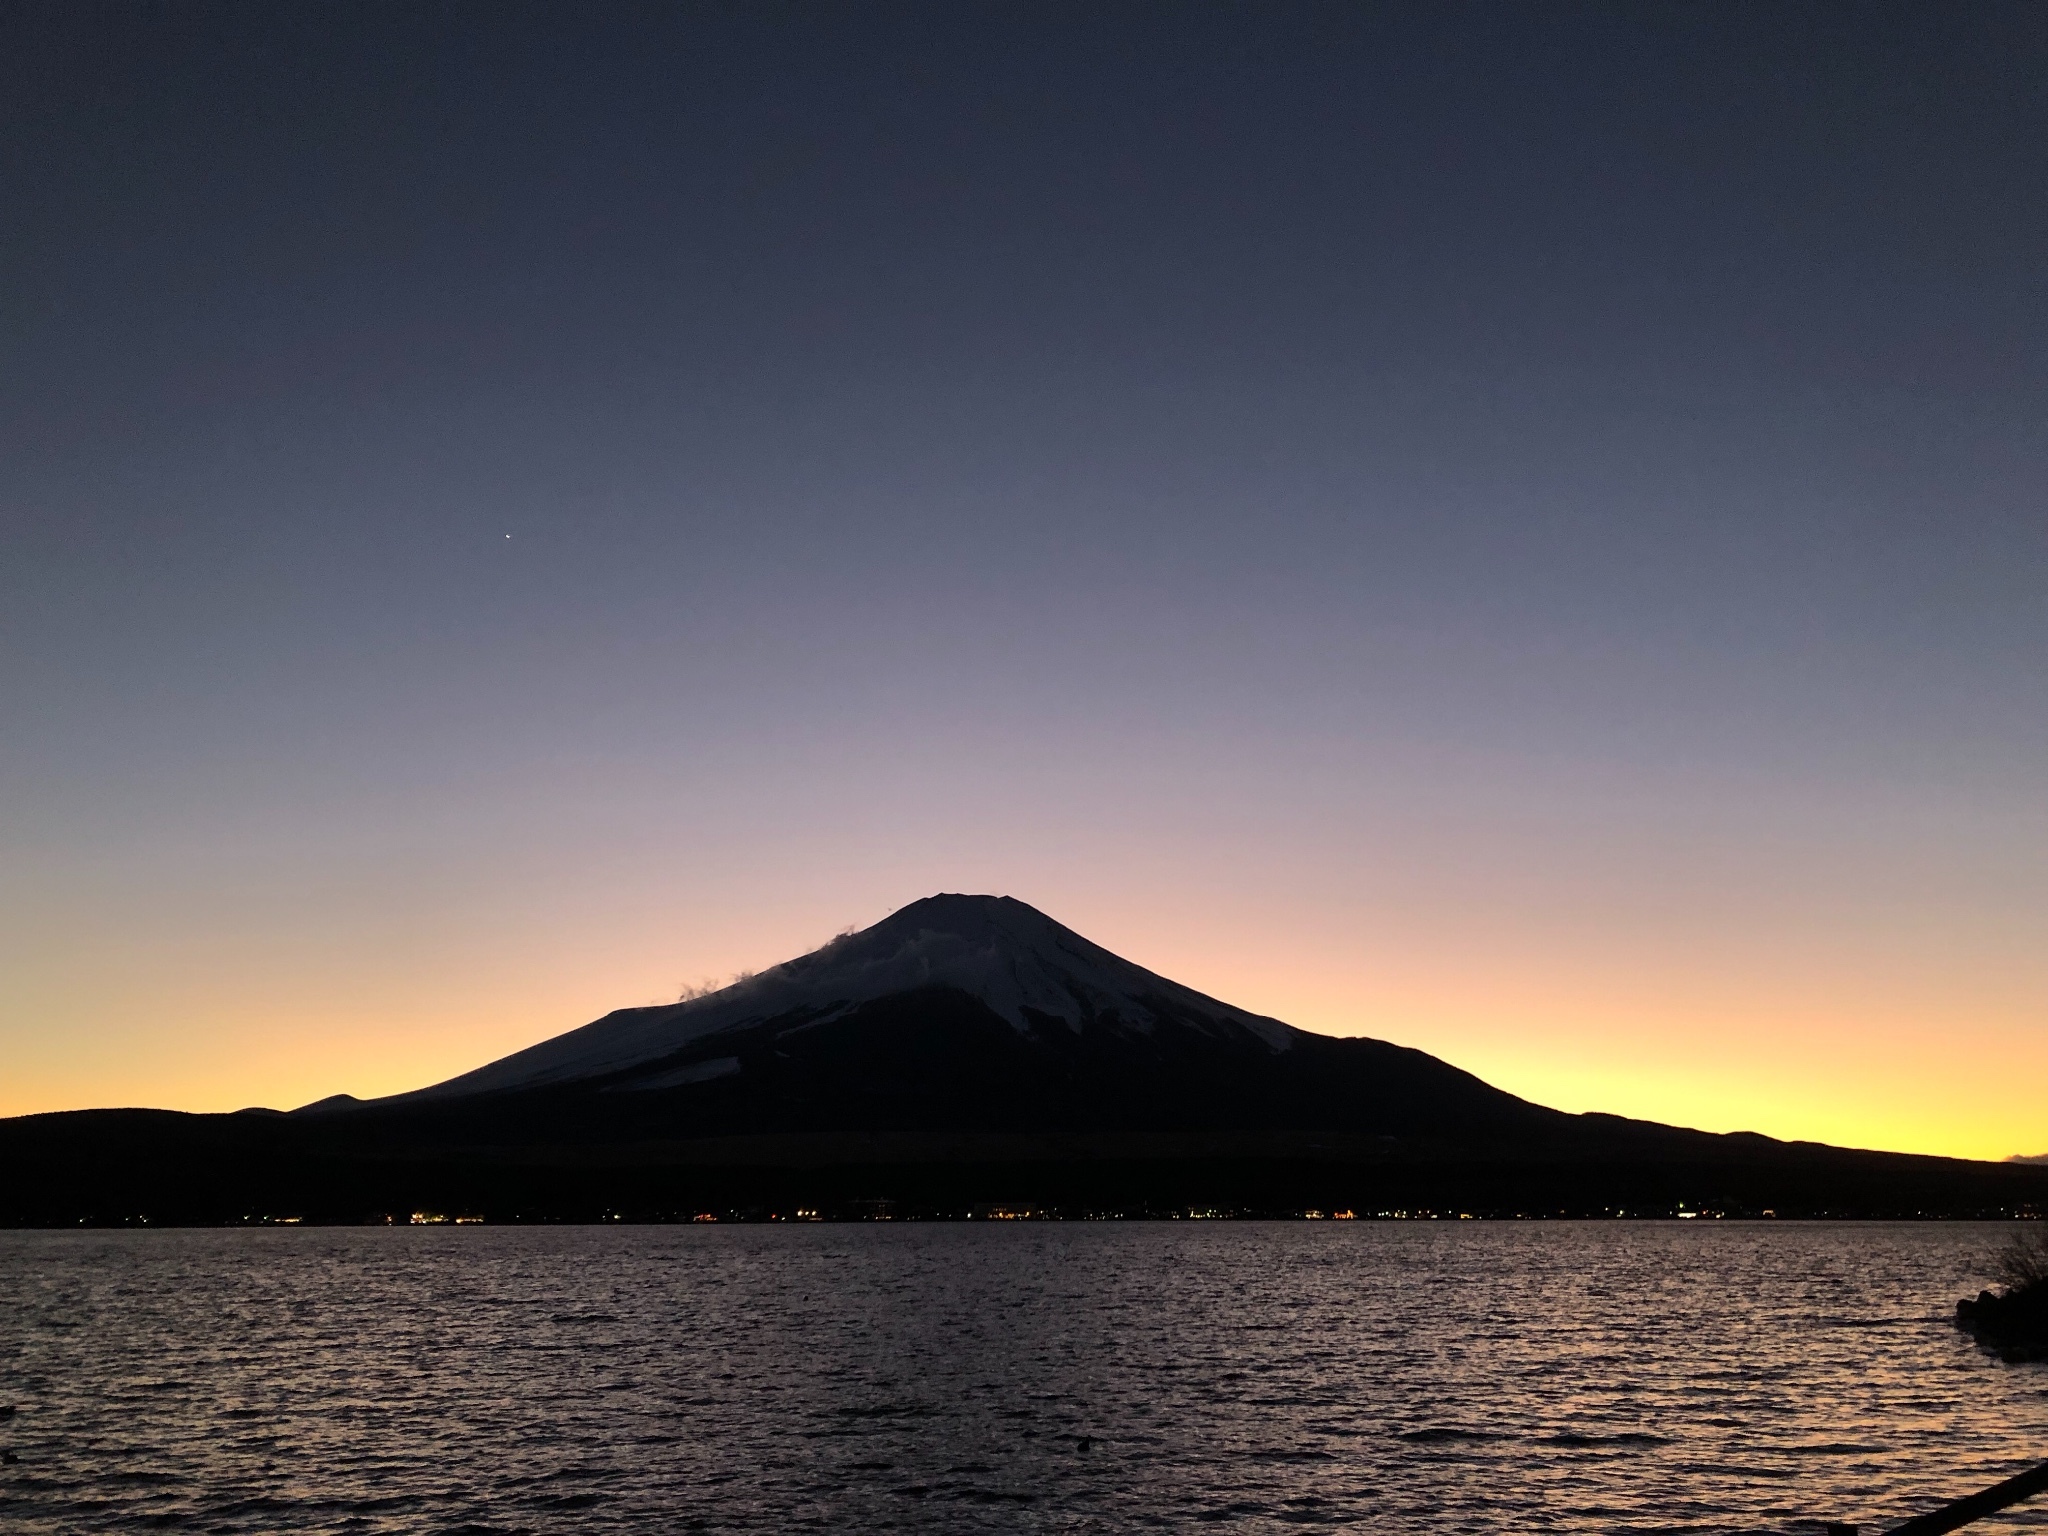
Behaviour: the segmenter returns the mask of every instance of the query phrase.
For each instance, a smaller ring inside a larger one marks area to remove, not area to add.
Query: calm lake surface
[[[1947,1321],[2011,1228],[1956,1224],[1183,1222],[0,1233],[0,1403],[18,1410],[0,1423],[0,1529],[27,1534],[182,1528],[210,1532],[1120,1531],[1221,1525],[1254,1532],[1357,1526],[1376,1532],[1814,1531],[1818,1519],[1892,1520],[2048,1459],[2048,1366],[2003,1366],[1975,1350]],[[2048,1510],[2022,1508],[1975,1529],[2048,1528]]]

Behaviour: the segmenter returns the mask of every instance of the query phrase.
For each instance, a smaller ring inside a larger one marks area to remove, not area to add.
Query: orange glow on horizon
[[[1566,945],[1556,930],[1491,935],[1480,966],[1432,937],[1433,915],[1214,910],[1185,898],[1142,905],[1042,898],[1035,904],[1122,955],[1233,1003],[1324,1033],[1369,1035],[1426,1050],[1512,1093],[1568,1111],[1597,1110],[1717,1131],[1749,1130],[1787,1139],[1987,1159],[2048,1151],[2048,1123],[2036,1087],[2048,1078],[2048,1046],[2024,984],[1960,991],[1953,976],[1896,962],[1848,988],[1842,954],[1750,952],[1739,966],[1710,955],[1657,954],[1642,942]],[[126,971],[104,966],[94,991],[49,984],[31,1002],[52,1025],[0,1084],[0,1114],[129,1104],[215,1112],[259,1104],[285,1108],[342,1091],[369,1098],[440,1080],[621,1007],[672,1000],[684,981],[769,965],[809,949],[846,924],[841,913],[659,914],[652,907],[507,941],[481,928],[444,934],[435,956],[379,972],[342,943],[229,961],[219,955],[138,956]],[[57,1044],[105,1019],[126,1019],[94,1053],[65,1052]],[[676,959],[675,932],[692,933],[691,958]],[[1470,924],[1454,938],[1478,946]]]

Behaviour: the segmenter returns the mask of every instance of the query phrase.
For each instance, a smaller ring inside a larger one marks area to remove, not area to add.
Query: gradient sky
[[[1305,1027],[1414,1044],[1544,1103],[1857,1144],[1991,1157],[2048,1150],[2048,17],[2040,4],[1844,5],[80,5],[9,5],[0,28],[0,1114],[117,1103],[213,1109],[412,1088],[684,984],[778,961],[939,889],[1011,893],[1155,971]]]

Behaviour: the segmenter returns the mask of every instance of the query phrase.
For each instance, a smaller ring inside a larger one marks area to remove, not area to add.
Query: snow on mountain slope
[[[879,999],[932,987],[952,987],[975,997],[1022,1034],[1060,1020],[1073,1030],[1109,1028],[1147,1033],[1169,1027],[1240,1038],[1271,1052],[1287,1051],[1301,1032],[1281,1022],[1234,1008],[1124,960],[1011,897],[945,894],[919,900],[867,928],[720,991],[670,1006],[623,1010],[435,1086],[397,1097],[409,1101],[575,1082],[659,1060],[706,1036],[774,1020],[796,1027],[824,1022]]]

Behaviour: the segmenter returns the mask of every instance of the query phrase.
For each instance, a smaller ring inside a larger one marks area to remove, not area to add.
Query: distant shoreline
[[[495,1228],[753,1226],[934,1224],[991,1226],[1056,1223],[1184,1223],[1189,1222],[1398,1224],[1566,1225],[1643,1224],[1731,1226],[1832,1225],[2012,1225],[2047,1220],[2038,1214],[1873,1216],[1814,1214],[1635,1213],[1583,1214],[1478,1212],[1344,1212],[1213,1209],[1170,1211],[1029,1209],[989,1211],[909,1210],[885,1213],[849,1211],[788,1212],[711,1211],[529,1216],[431,1212],[383,1213],[357,1218],[259,1216],[227,1221],[184,1221],[135,1218],[0,1224],[0,1230],[27,1231],[334,1230],[489,1226]]]

